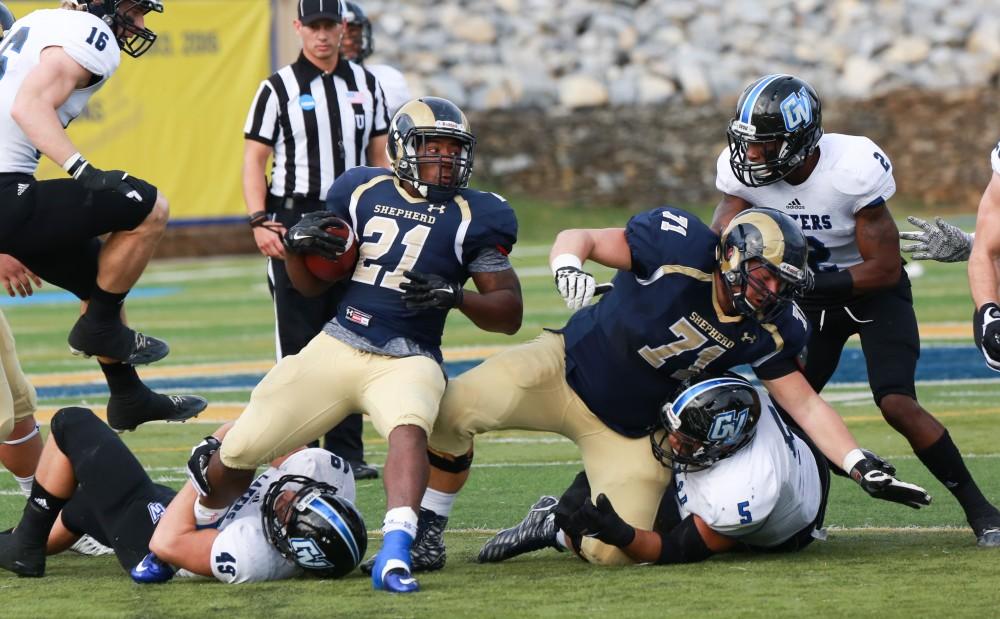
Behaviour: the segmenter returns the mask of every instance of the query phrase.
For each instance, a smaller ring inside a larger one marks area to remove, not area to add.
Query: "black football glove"
[[[425,274],[407,270],[403,275],[409,279],[398,286],[404,291],[402,297],[407,309],[414,310],[437,309],[448,309],[461,306],[464,295],[462,284],[455,282],[451,282],[435,274]]]
[[[879,499],[898,503],[917,509],[930,504],[931,498],[925,489],[916,485],[900,481],[882,467],[888,464],[880,458],[874,459],[866,455],[866,458],[859,461],[850,472],[850,476],[871,496]]]
[[[995,303],[986,303],[975,312],[974,319],[974,338],[977,346],[984,356],[987,366],[996,371],[1000,371],[1000,307]]]
[[[104,171],[95,167],[81,157],[71,169],[72,176],[89,190],[96,191],[104,191],[113,190],[138,203],[149,204],[155,202],[157,194],[156,188],[150,184],[121,170]]]
[[[329,227],[340,228],[344,225],[340,219],[328,211],[315,211],[307,213],[295,224],[288,229],[283,239],[286,249],[299,254],[315,254],[334,261],[345,251],[348,239],[333,235],[325,230]]]
[[[584,503],[575,513],[571,515],[561,528],[568,534],[572,536],[578,535],[595,538],[604,543],[622,548],[631,544],[635,537],[635,529],[624,521],[616,512],[610,501],[602,492],[597,498],[595,504],[588,498]]]
[[[191,454],[187,462],[187,476],[200,496],[207,496],[212,492],[208,480],[208,466],[212,455],[221,447],[221,442],[213,436],[208,436],[192,449]]]

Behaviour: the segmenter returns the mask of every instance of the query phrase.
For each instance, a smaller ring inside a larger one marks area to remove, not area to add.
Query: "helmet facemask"
[[[360,11],[360,7],[348,1],[345,16],[345,22],[346,26],[345,30],[344,39],[355,36],[353,32],[357,28],[357,35],[358,39],[357,50],[357,54],[353,57],[344,56],[347,60],[360,63],[372,55],[374,48],[372,28],[370,20]]]
[[[472,173],[475,142],[475,138],[469,133],[459,129],[439,127],[435,128],[413,127],[398,139],[403,151],[396,165],[396,174],[400,178],[411,183],[423,197],[432,202],[443,202],[449,200],[461,189],[467,187]],[[447,138],[457,140],[461,145],[461,152],[454,156],[443,154],[426,154],[427,143],[435,138]],[[434,170],[429,178],[423,178],[419,166],[430,164]],[[443,180],[450,162],[450,178],[447,182]]]

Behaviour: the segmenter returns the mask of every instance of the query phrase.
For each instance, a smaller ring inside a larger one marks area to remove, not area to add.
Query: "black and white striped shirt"
[[[261,83],[249,111],[244,130],[245,137],[274,147],[274,160],[271,175],[270,193],[279,197],[297,197],[323,200],[334,181],[346,170],[367,164],[366,149],[371,138],[388,133],[389,120],[382,89],[374,75],[358,64],[341,59],[332,74],[325,74],[301,54],[297,61],[284,67]]]

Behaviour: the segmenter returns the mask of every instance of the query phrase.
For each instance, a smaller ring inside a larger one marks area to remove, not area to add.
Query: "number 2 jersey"
[[[99,18],[87,12],[61,9],[36,10],[16,22],[0,44],[0,153],[0,173],[16,173],[35,174],[40,154],[11,116],[12,106],[26,76],[38,65],[41,51],[49,47],[59,47],[81,66],[96,77],[89,86],[72,91],[67,101],[56,110],[64,128],[82,112],[91,96],[101,88],[115,72],[120,62],[120,51],[117,41],[108,26]]]
[[[448,281],[464,284],[471,275],[474,261],[485,251],[507,256],[516,242],[517,224],[514,211],[499,195],[463,188],[448,202],[436,204],[409,195],[390,171],[383,168],[362,167],[349,170],[335,181],[327,198],[327,209],[350,224],[360,244],[358,263],[339,304],[336,317],[323,331],[337,338],[336,325],[362,338],[381,352],[392,355],[390,342],[399,338],[416,344],[422,353],[442,362],[440,347],[447,309],[408,310],[401,297],[405,270],[436,275]]]
[[[219,581],[231,584],[287,579],[299,575],[303,570],[290,560],[283,557],[266,539],[262,525],[261,504],[271,484],[286,475],[301,475],[333,486],[338,494],[353,503],[356,498],[355,480],[348,466],[341,458],[324,449],[313,448],[300,451],[287,458],[278,468],[270,467],[256,478],[244,494],[235,501],[220,521],[218,535],[213,544],[211,554],[211,570]],[[191,576],[189,572],[182,570],[178,575]],[[288,489],[295,489],[296,485],[289,485]]]
[[[681,519],[695,513],[716,532],[754,546],[764,548],[778,546],[815,521],[823,498],[823,490],[815,457],[807,444],[792,432],[780,418],[765,391],[758,388],[762,409],[755,436],[749,444],[732,455],[700,471],[685,472],[675,470],[676,498]]]
[[[577,311],[561,331],[565,340],[567,381],[591,411],[612,429],[628,437],[643,437],[658,420],[661,404],[675,392],[681,381],[704,369],[717,373],[742,364],[750,364],[763,381],[777,378],[797,370],[796,358],[807,340],[809,328],[806,318],[792,302],[770,323],[725,314],[717,297],[713,274],[717,270],[716,251],[720,238],[692,214],[676,208],[664,207],[633,216],[624,231],[631,254],[631,271],[619,271],[613,279],[614,288],[594,304]]]

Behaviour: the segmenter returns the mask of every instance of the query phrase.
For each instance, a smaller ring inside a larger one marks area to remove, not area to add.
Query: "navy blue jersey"
[[[704,368],[718,372],[749,362],[762,380],[777,378],[795,370],[794,360],[807,340],[809,327],[805,316],[791,303],[773,323],[762,324],[739,316],[726,316],[721,309],[714,289],[715,250],[720,238],[692,214],[668,206],[637,215],[628,222],[625,233],[632,260],[631,272],[619,271],[613,281],[616,286],[597,303],[577,311],[564,328],[567,381],[597,417],[619,433],[634,437],[644,435],[657,420],[661,404],[677,389],[679,382]]]
[[[408,270],[440,276],[450,281],[464,283],[470,276],[467,266],[485,249],[492,248],[508,254],[516,241],[517,225],[515,214],[505,200],[494,194],[464,188],[447,203],[435,204],[408,195],[390,171],[382,168],[361,167],[348,170],[336,180],[327,196],[327,208],[350,224],[360,242],[358,263],[339,304],[336,319],[339,324],[381,347],[391,339],[401,337],[412,340],[431,352],[441,361],[440,344],[447,311],[434,309],[417,311],[406,309],[399,286],[405,279],[403,272]]]

